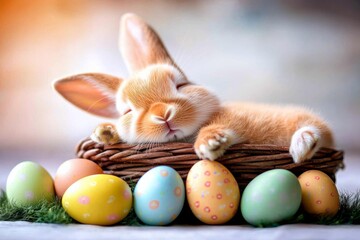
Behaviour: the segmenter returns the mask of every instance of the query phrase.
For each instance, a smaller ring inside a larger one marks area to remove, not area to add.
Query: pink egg
[[[71,159],[66,161],[60,165],[56,173],[54,182],[55,186],[56,193],[59,198],[61,198],[66,190],[75,182],[80,179],[91,175],[104,173],[100,166],[90,160],[78,158],[79,159]]]

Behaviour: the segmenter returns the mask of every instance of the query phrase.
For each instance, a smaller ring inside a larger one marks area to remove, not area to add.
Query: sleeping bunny
[[[118,119],[115,127],[110,124],[103,124],[99,131],[93,134],[93,139],[100,141],[107,139],[105,143],[109,142],[107,136],[115,136],[115,142],[119,140],[116,133],[118,132],[122,140],[129,143],[154,143],[176,141],[189,141],[194,143],[194,148],[199,158],[214,160],[222,156],[228,147],[237,143],[267,144],[284,145],[289,146],[290,152],[295,162],[300,162],[312,157],[320,147],[333,147],[333,139],[331,131],[323,120],[306,109],[291,106],[285,107],[247,103],[221,103],[216,96],[205,88],[189,81],[183,72],[170,56],[159,37],[152,28],[136,15],[128,13],[121,18],[120,43],[120,50],[130,73],[129,79],[123,79],[105,74],[95,73],[87,73],[70,76],[54,82],[54,88],[66,99],[75,105],[90,113],[100,116]]]

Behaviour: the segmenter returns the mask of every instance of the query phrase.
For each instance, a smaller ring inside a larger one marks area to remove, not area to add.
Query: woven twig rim
[[[88,138],[79,142],[76,148],[77,157],[91,160],[98,164],[106,173],[118,176],[128,182],[137,182],[142,175],[153,167],[161,165],[166,165],[175,169],[185,180],[190,169],[199,159],[196,154],[191,143],[176,142],[157,144],[131,144],[121,143],[113,145],[106,145],[97,143]],[[273,169],[286,169],[291,171],[297,176],[306,171],[312,169],[320,170],[328,174],[335,182],[335,173],[340,169],[344,168],[343,159],[343,151],[329,148],[321,148],[312,159],[306,161],[301,163],[294,163],[290,154],[288,147],[262,144],[237,144],[230,147],[226,152],[224,156],[217,160],[229,169],[237,180],[241,187],[245,186],[255,177],[263,172]]]

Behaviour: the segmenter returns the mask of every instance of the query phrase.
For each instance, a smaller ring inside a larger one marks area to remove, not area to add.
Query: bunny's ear
[[[53,83],[54,89],[60,93],[64,98],[76,106],[88,112],[102,117],[113,118],[119,117],[119,113],[116,108],[115,97],[117,91],[122,81],[122,80],[116,77],[105,74],[95,73],[88,73],[86,74],[79,74],[57,80]]]
[[[169,55],[161,40],[155,31],[140,18],[136,14],[128,13],[123,16],[121,20],[120,29],[120,39],[119,46],[127,67],[130,73],[136,72],[152,64],[162,64],[160,63],[170,64],[178,68]]]

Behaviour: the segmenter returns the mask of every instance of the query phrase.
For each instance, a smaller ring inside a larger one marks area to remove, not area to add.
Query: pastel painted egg
[[[183,207],[185,198],[185,193],[183,180],[177,172],[173,168],[166,166],[160,166],[153,168],[144,174],[139,180],[134,190],[134,209],[136,214],[143,223],[150,225],[165,225],[170,223],[176,219],[180,213]]]
[[[125,181],[113,175],[102,174],[98,174],[85,177],[77,181],[68,188],[65,192],[62,199],[62,205],[67,213],[76,220],[81,223],[99,225],[112,225],[124,219],[128,214],[132,206],[132,196],[131,189]]]
[[[21,206],[27,206],[32,205],[44,200],[50,201],[54,200],[54,189],[53,180],[49,173],[40,165],[37,163],[29,161],[24,161],[15,166],[11,171],[8,176],[6,186],[6,194],[9,201],[16,205]]]
[[[194,215],[201,221],[207,224],[223,224],[230,220],[237,212],[239,206],[240,192],[237,181],[227,168],[220,163],[215,161],[203,160],[193,165],[188,174],[186,181],[187,199],[190,207]]]
[[[302,207],[304,210],[306,212],[313,215],[328,216],[334,216],[338,211],[340,207],[340,203],[339,194],[335,184],[330,177],[326,174],[320,171],[316,170],[310,170],[301,174],[298,179],[300,183],[302,192]]]
[[[102,174],[103,170],[97,164],[92,161],[86,159],[82,159],[78,158],[79,159],[72,159],[68,160],[61,164],[57,170],[54,181],[55,189],[57,196],[61,198],[66,190],[75,182],[80,179],[87,176],[97,174]]]
[[[276,224],[282,221],[289,219],[295,215],[299,208],[301,203],[301,188],[296,176],[288,170],[278,169],[270,170],[263,173],[254,178],[247,186],[244,191],[241,201],[241,211],[244,218],[247,222],[253,225],[269,225]]]

